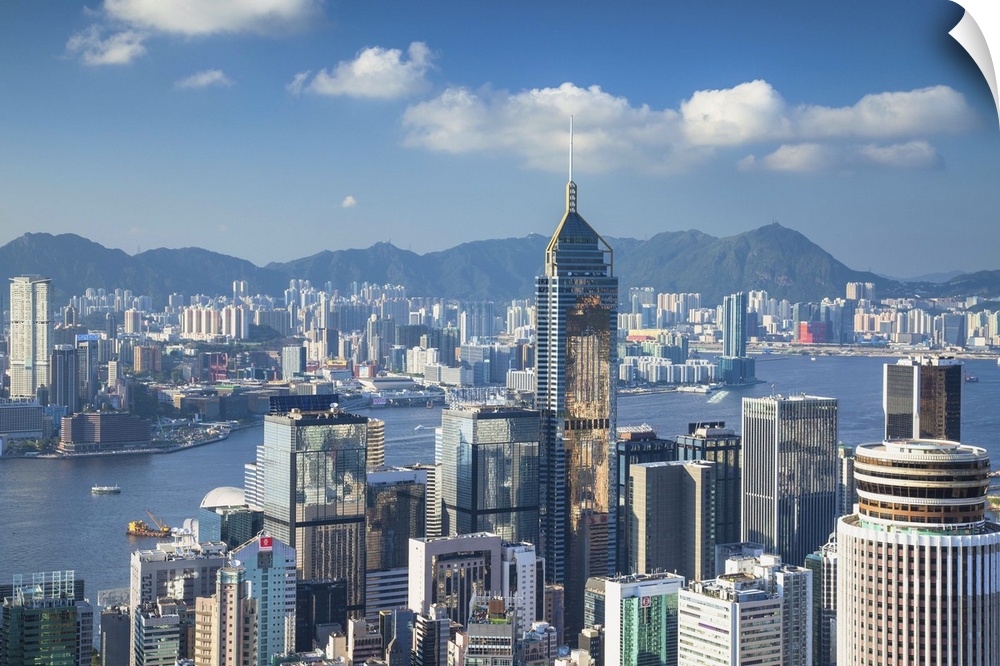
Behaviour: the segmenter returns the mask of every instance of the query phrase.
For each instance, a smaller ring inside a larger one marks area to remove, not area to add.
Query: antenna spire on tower
[[[569,180],[567,186],[567,208],[568,212],[576,212],[577,195],[575,183],[573,181],[573,117],[571,114],[570,121],[570,135],[569,158]]]

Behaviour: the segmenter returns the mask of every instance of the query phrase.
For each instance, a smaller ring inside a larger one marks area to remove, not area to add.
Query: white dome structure
[[[244,490],[242,488],[227,486],[222,486],[214,489],[207,493],[200,504],[200,508],[211,509],[223,507],[238,507],[246,505]]]

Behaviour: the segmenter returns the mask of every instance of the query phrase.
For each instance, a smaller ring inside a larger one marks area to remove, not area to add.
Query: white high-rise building
[[[678,595],[685,582],[685,577],[670,573],[657,573],[604,578],[604,663],[626,666],[637,666],[648,663],[676,663],[677,654],[678,606]]]
[[[244,578],[249,584],[249,596],[257,601],[258,616],[257,625],[257,666],[269,666],[273,655],[295,651],[296,557],[295,549],[270,536],[261,534],[231,552],[232,559],[239,562],[244,570]]]
[[[499,591],[503,580],[501,570],[502,557],[500,536],[488,533],[475,533],[458,536],[417,539],[409,539],[409,609],[426,616],[434,603],[446,610],[451,619],[461,624],[466,624],[470,603],[474,595],[490,594]]]
[[[695,666],[745,664],[765,666],[782,666],[782,599],[763,591],[760,579],[741,573],[723,575],[713,580],[693,583],[689,588],[678,591],[678,666]]]
[[[986,665],[1000,664],[1000,526],[985,519],[986,497],[989,486],[990,462],[986,450],[943,440],[892,440],[858,446],[854,452],[859,511],[837,521],[837,664],[852,666],[894,663]]]
[[[51,279],[39,276],[17,276],[10,279],[10,344],[9,365],[11,398],[34,398],[39,386],[48,386],[50,382],[50,359],[53,348],[52,334],[53,318]]]

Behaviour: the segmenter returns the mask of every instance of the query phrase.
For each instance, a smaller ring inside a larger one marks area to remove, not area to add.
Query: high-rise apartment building
[[[281,356],[281,360],[282,378],[287,381],[304,375],[306,371],[307,351],[304,346],[288,346],[282,347]]]
[[[885,417],[885,439],[941,439],[960,442],[961,428],[961,394],[963,377],[961,361],[951,358],[931,356],[917,356],[884,365],[883,406]]]
[[[265,417],[263,446],[259,453],[257,469],[262,496],[265,531],[295,549],[299,581],[347,581],[347,612],[352,617],[363,616],[365,604],[365,561],[366,451],[369,418],[332,409],[328,411],[303,411],[293,409],[283,414],[270,414]]]
[[[630,520],[629,574],[650,574],[661,571],[672,571],[689,580],[702,580],[714,577],[715,543],[715,463],[703,461],[632,464],[630,472],[626,520]]]
[[[612,574],[616,563],[617,486],[613,450],[616,426],[617,342],[618,281],[613,272],[613,250],[577,211],[577,187],[571,175],[567,186],[566,211],[545,251],[545,274],[536,278],[536,407],[540,410],[542,427],[540,481],[542,513],[540,543],[550,581],[565,585],[566,629],[574,634],[582,628],[581,608],[585,583],[590,576]]]
[[[990,459],[984,449],[941,440],[892,440],[859,446],[854,450],[859,512],[837,521],[837,664],[854,666],[893,663],[927,664],[1000,664],[1000,526],[985,519],[986,499],[990,481]]]
[[[250,586],[245,580],[243,567],[237,566],[226,566],[218,571],[216,594],[209,597],[199,597],[196,601],[196,614],[194,660],[200,666],[256,666],[258,662],[257,641],[259,601],[250,596]]]
[[[448,536],[478,532],[498,533],[505,541],[538,543],[539,518],[539,416],[537,411],[514,408],[487,407],[445,409],[442,413],[440,461],[442,465],[439,490],[442,501],[442,532]]]
[[[715,481],[715,543],[734,543],[740,541],[741,481],[741,437],[732,429],[726,427],[725,422],[712,422],[690,423],[687,434],[676,436],[677,459],[683,461],[702,460],[714,463]]]
[[[50,385],[50,358],[53,348],[52,332],[53,322],[52,287],[50,278],[36,276],[19,276],[10,278],[10,342],[9,359],[10,389],[9,394],[11,398],[34,398],[39,387]]]
[[[742,497],[742,540],[764,544],[766,551],[778,554],[788,564],[802,564],[807,555],[825,543],[835,524],[837,506],[838,462],[837,449],[838,403],[836,399],[800,395],[791,397],[775,396],[742,399],[743,440]]]

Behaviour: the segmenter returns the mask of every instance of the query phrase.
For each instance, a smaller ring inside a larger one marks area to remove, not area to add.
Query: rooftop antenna
[[[576,213],[577,195],[576,186],[573,180],[573,117],[571,114],[570,121],[570,135],[569,158],[569,181],[567,187],[567,212]]]

